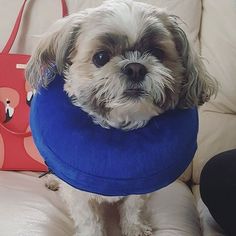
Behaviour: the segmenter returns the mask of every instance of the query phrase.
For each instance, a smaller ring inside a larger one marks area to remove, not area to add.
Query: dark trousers
[[[213,217],[226,233],[228,235],[232,236],[236,236],[236,149],[235,149],[217,155],[207,162],[202,171],[200,181],[200,191],[203,202],[205,203]]]

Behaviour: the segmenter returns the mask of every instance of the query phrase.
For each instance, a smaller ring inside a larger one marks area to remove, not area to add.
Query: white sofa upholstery
[[[186,24],[182,25],[194,45],[204,58],[207,69],[220,83],[219,92],[217,98],[204,105],[200,110],[200,127],[197,152],[193,162],[185,173],[182,179],[186,182],[190,180],[193,184],[190,189],[183,181],[178,180],[169,186],[155,193],[148,203],[147,211],[155,228],[154,236],[223,236],[224,234],[220,228],[215,222],[201,200],[199,192],[199,178],[203,166],[213,155],[222,151],[236,147],[236,66],[235,62],[236,56],[236,32],[235,28],[236,16],[236,0],[230,0],[170,0],[145,0],[147,2],[157,6],[166,8],[173,14],[180,16]],[[73,224],[58,194],[45,188],[43,180],[38,178],[38,173],[26,172],[8,172],[0,171],[0,235],[13,236],[69,236],[73,234]],[[60,1],[56,0],[51,1],[43,0],[30,0],[24,18],[23,27],[11,52],[31,53],[38,40],[37,36],[44,32],[48,26],[61,16]],[[8,38],[17,13],[23,1],[17,0],[0,0],[0,51]],[[117,226],[116,208],[106,211],[105,216],[108,220],[107,228],[110,236],[116,236],[121,235]],[[88,0],[90,1],[67,0],[70,13],[86,8],[99,5],[103,0]]]
[[[73,236],[73,222],[69,217],[62,201],[58,196],[57,192],[53,192],[45,188],[43,181],[37,177],[37,173],[28,173],[0,172],[0,208],[1,212],[0,217],[0,235],[13,236]],[[180,181],[178,181],[164,189],[156,192],[149,202],[147,211],[151,218],[152,223],[157,229],[154,236],[177,236],[194,236],[200,235],[200,231],[198,215],[192,193],[186,185]],[[118,226],[117,212],[114,208],[107,210],[105,215],[107,224],[108,236],[121,236]]]

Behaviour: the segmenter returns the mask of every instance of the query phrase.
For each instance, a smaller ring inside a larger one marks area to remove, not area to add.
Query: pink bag
[[[27,83],[24,77],[24,69],[31,55],[15,54],[11,54],[10,51],[18,32],[23,13],[27,0],[24,1],[17,18],[13,29],[9,39],[0,55],[0,170],[20,170],[43,171],[47,170],[43,160],[40,155],[33,142],[29,125],[29,117],[30,103],[33,96],[33,93],[30,87]],[[67,8],[65,0],[61,0],[63,17],[67,15]]]

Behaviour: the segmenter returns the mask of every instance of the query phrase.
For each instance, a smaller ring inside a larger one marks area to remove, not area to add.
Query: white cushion
[[[36,36],[41,34],[46,31],[51,24],[61,17],[61,8],[60,1],[53,1],[41,0],[39,1],[29,1],[25,9],[21,30],[18,38],[12,49],[12,52],[22,52],[30,54],[37,43],[38,39]],[[147,0],[141,2],[146,2],[162,8],[166,8],[173,14],[177,15],[183,19],[186,24],[181,26],[188,32],[189,36],[196,46],[199,44],[197,38],[200,26],[201,12],[201,1],[191,0],[174,0],[170,1],[160,0]],[[1,32],[0,49],[2,49],[9,36],[19,10],[23,1],[13,0],[9,1],[5,0],[0,0],[0,5],[5,7],[0,7],[0,14],[1,18],[0,25]],[[69,13],[74,13],[89,7],[95,7],[99,5],[104,1],[100,0],[89,0],[83,1],[71,0],[67,1]]]
[[[150,212],[152,216],[152,223],[157,229],[153,236],[200,236],[201,234],[200,224],[196,207],[193,195],[189,188],[181,181],[177,181],[167,187],[160,190],[155,193],[152,198],[148,207],[148,212]]]
[[[40,174],[34,173],[6,172],[0,171],[0,207],[1,211],[0,218],[0,235],[17,236],[37,236],[41,235],[46,236],[63,236],[67,235],[69,236],[73,234],[73,224],[67,215],[65,207],[60,198],[58,198],[57,193],[48,190],[44,185],[43,181],[36,177]]]
[[[201,108],[200,117],[199,147],[195,160],[194,158],[193,175],[193,179],[195,183],[199,183],[199,178],[202,168],[207,161],[216,154],[229,149],[236,148],[236,75],[236,32],[235,28],[236,16],[236,0],[219,1],[203,0],[203,7],[202,25],[201,36],[201,46],[202,56],[207,59],[205,62],[208,72],[215,77],[219,83],[219,92],[216,99],[205,105]]]
[[[146,3],[151,4],[159,8],[163,8],[166,9],[172,14],[179,16],[186,24],[182,24],[181,27],[186,31],[189,36],[190,40],[194,42],[197,47],[198,43],[198,35],[200,27],[201,15],[201,1],[191,0],[174,0],[170,1],[162,0],[137,0],[137,1]],[[76,1],[73,6],[73,10],[71,11],[75,12],[75,9],[83,9],[100,5],[103,1],[104,0],[90,0],[88,1]]]
[[[38,173],[24,172],[6,172],[0,171],[0,205],[1,213],[0,215],[1,235],[14,236],[18,235],[31,236],[65,236],[69,236],[73,234],[73,222],[69,217],[66,209],[57,192],[49,191],[44,185],[44,180],[37,178]],[[147,211],[151,218],[151,222],[156,230],[153,236],[200,236],[200,229],[197,212],[192,194],[185,184],[181,182],[175,182],[169,186],[155,193],[148,203]],[[109,236],[121,236],[120,232],[117,226],[118,222],[114,209],[111,211],[106,211],[106,216]]]
[[[39,35],[46,31],[50,25],[54,23],[58,19],[62,17],[61,5],[60,1],[52,1],[43,0],[39,1],[27,1],[20,28],[17,38],[12,48],[11,53],[21,53],[30,54],[37,43],[39,38]],[[17,16],[22,5],[23,1],[15,0],[8,1],[6,0],[0,0],[0,5],[5,7],[0,7],[0,30],[1,34],[0,47],[0,51],[2,50],[6,43],[10,35],[12,29],[15,23]]]
[[[197,205],[197,207],[199,214],[201,226],[203,236],[223,236],[225,235],[223,231],[220,227],[215,221],[211,215],[208,209],[204,203],[203,202],[200,196],[199,185],[194,185],[192,189]]]

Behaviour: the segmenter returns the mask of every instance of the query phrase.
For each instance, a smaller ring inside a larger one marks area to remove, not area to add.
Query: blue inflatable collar
[[[103,195],[116,196],[121,196],[133,194],[145,194],[159,189],[169,184],[179,177],[190,163],[194,155],[197,146],[196,142],[198,129],[198,115],[196,109],[180,110],[173,110],[151,119],[147,125],[143,128],[131,131],[124,131],[113,128],[109,129],[105,129],[93,123],[92,118],[79,108],[73,105],[63,89],[64,82],[63,78],[58,75],[46,90],[42,88],[40,92],[35,95],[31,105],[31,128],[36,145],[44,158],[49,168],[60,178],[74,187],[82,190]]]

